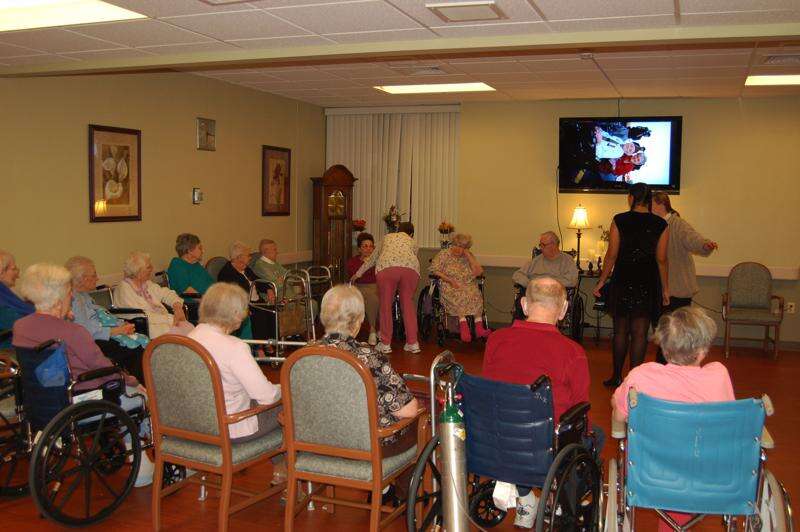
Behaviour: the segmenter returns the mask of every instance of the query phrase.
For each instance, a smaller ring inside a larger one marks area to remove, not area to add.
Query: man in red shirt
[[[561,334],[556,325],[566,314],[568,307],[565,287],[551,277],[540,277],[529,281],[525,296],[521,301],[523,311],[527,317],[526,321],[516,320],[510,327],[497,330],[489,336],[485,350],[482,376],[488,379],[517,384],[529,385],[542,375],[548,375],[551,381],[554,406],[554,419],[557,424],[561,415],[575,404],[589,400],[590,379],[587,359],[584,349],[577,343]],[[514,524],[519,527],[531,528],[535,517],[536,499],[529,487],[517,486],[518,492],[517,512]],[[598,452],[602,444],[601,438],[597,433],[595,446]]]

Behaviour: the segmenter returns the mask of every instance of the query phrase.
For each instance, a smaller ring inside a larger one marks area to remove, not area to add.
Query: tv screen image
[[[630,184],[638,182],[646,183],[656,190],[679,191],[680,157],[682,117],[616,117],[612,118],[560,118],[559,145],[559,192],[624,192]]]

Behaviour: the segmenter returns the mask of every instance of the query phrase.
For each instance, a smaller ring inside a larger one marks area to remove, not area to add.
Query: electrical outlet
[[[796,311],[796,306],[795,302],[787,302],[785,308],[786,312],[789,314],[794,314]]]

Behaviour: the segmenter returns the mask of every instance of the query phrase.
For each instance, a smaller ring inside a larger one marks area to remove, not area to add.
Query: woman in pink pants
[[[412,353],[420,352],[417,336],[418,327],[413,297],[419,281],[419,261],[417,257],[418,247],[413,238],[414,226],[409,222],[402,222],[399,227],[399,232],[386,235],[378,247],[353,275],[350,282],[357,279],[373,266],[375,267],[380,307],[380,332],[381,340],[375,349],[382,353],[390,353],[393,330],[392,315],[392,305],[396,291],[400,292],[400,303],[406,335],[404,351]]]

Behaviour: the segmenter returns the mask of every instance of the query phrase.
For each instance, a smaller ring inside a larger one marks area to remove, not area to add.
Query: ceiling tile
[[[287,81],[322,81],[330,79],[341,79],[339,76],[335,75],[331,72],[314,69],[292,70],[264,69],[264,71],[280,80]]]
[[[198,0],[103,0],[109,3],[128,9],[138,13],[157,18],[172,16],[206,13],[216,13],[230,11],[236,11],[251,8],[247,3],[241,4],[241,3],[226,5],[211,5]]]
[[[137,20],[131,21],[77,26],[72,28],[75,32],[123,44],[131,47],[176,44],[185,44],[197,42],[207,42],[211,40],[207,37],[169,25],[163,22],[152,20]]]
[[[675,25],[675,19],[673,15],[646,15],[644,16],[618,17],[604,18],[590,18],[549,22],[549,26],[555,31],[562,32],[576,32],[595,31],[616,30],[671,27]]]
[[[494,82],[537,82],[542,80],[537,73],[528,72],[526,73],[489,74],[474,75],[475,78],[490,84]]]
[[[503,73],[527,73],[530,71],[522,64],[513,60],[503,61],[493,61],[488,59],[484,61],[462,63],[457,60],[449,62],[459,70],[465,73],[470,74]]]
[[[529,34],[548,33],[551,31],[544,22],[523,22],[519,23],[506,23],[484,24],[460,25],[438,26],[430,28],[443,37],[469,37],[498,36],[520,34]]]
[[[592,60],[576,59],[547,59],[545,60],[521,60],[520,63],[524,65],[528,70],[535,72],[570,71],[588,70],[592,71],[597,70],[597,66]]]
[[[341,77],[348,79],[369,79],[385,77],[399,77],[401,75],[392,70],[385,65],[381,64],[372,64],[366,63],[364,64],[336,65],[338,68],[332,69],[333,65],[326,65],[319,70],[337,70],[336,74]]]
[[[538,7],[548,21],[561,20],[571,20],[610,17],[632,17],[642,15],[674,15],[674,0],[638,0],[634,2],[627,0],[608,0],[596,1],[576,0],[531,0]]]
[[[375,0],[365,0],[360,2],[335,4],[323,4],[272,9],[269,12],[317,34],[342,33],[348,33],[364,31],[391,30],[409,28],[420,28],[419,24],[393,7],[381,1]]]
[[[457,74],[455,75],[410,75],[399,78],[387,78],[381,81],[381,85],[400,84],[433,84],[456,83],[464,83],[473,81],[474,78],[463,74]]]
[[[537,75],[542,81],[568,81],[595,82],[606,81],[606,79],[602,72],[598,69],[594,70],[568,71],[558,71],[538,72]]]
[[[704,68],[679,68],[675,69],[675,76],[681,78],[742,78],[746,76],[748,71],[748,67],[706,67]]]
[[[251,10],[217,14],[174,17],[165,20],[172,24],[211,37],[222,40],[294,36],[308,34],[309,32],[288,23],[261,10]]]
[[[775,65],[761,65],[752,67],[749,72],[750,75],[777,75],[800,74],[800,63],[795,65],[785,65],[781,66]]]
[[[674,82],[670,80],[635,80],[615,81],[614,85],[622,97],[628,98],[639,97],[678,97],[678,92]]]
[[[315,35],[296,36],[267,38],[245,39],[241,40],[235,39],[226,41],[244,49],[264,49],[303,46],[310,46],[327,45],[331,44],[331,40]]]
[[[252,70],[241,70],[237,71],[218,71],[200,74],[206,76],[233,82],[257,82],[278,81],[278,78],[264,73]]]
[[[678,55],[674,56],[674,65],[679,68],[704,67],[746,67],[750,65],[751,52],[730,54],[706,54],[698,53],[686,55]]]
[[[759,0],[755,2],[752,0],[679,0],[680,9],[682,14],[693,13],[712,13],[742,11],[749,11],[784,10],[797,9],[797,4],[796,0]]]
[[[44,53],[34,49],[6,44],[0,43],[0,57],[27,56]]]
[[[86,61],[125,59],[152,56],[152,54],[140,49],[126,48],[117,48],[119,49],[103,50],[97,50],[81,52],[68,53],[60,54],[62,55]]]
[[[80,35],[63,29],[51,28],[47,29],[6,32],[0,33],[0,42],[10,44],[17,45],[53,53],[66,52],[71,52],[117,48],[122,47],[114,43]]]
[[[220,52],[239,50],[236,46],[229,44],[217,42],[207,42],[203,43],[180,44],[170,45],[163,45],[147,47],[140,47],[149,52],[159,55],[186,54],[191,53]]]
[[[351,33],[329,33],[325,36],[339,43],[379,42],[403,41],[414,40],[435,39],[440,36],[427,29],[421,28],[411,28],[413,29],[393,30],[385,30]]]
[[[542,20],[527,0],[496,0],[495,4],[505,14],[507,18],[494,21],[480,21],[481,24],[491,24],[509,22],[533,22]],[[423,5],[427,2],[422,2],[418,0],[386,0],[390,3],[419,22],[427,26],[442,26],[444,21]]]
[[[671,79],[675,77],[675,69],[671,68],[643,68],[641,69],[609,70],[605,70],[606,75],[613,80],[629,80],[652,79]]]
[[[674,56],[670,55],[660,55],[666,52],[659,52],[659,55],[654,54],[646,56],[631,56],[624,54],[611,54],[607,53],[601,54],[595,54],[595,60],[605,71],[614,70],[637,69],[650,69],[663,68],[668,69],[676,66],[676,60]]]
[[[800,86],[774,86],[770,87],[764,86],[758,86],[754,87],[744,87],[744,88],[741,94],[746,97],[769,97],[789,95],[800,95]]]
[[[700,14],[685,14],[681,16],[681,25],[688,26],[712,26],[735,25],[779,23],[794,22],[800,21],[800,9],[789,11],[753,11],[727,12]]]
[[[255,7],[266,9],[280,7],[293,7],[305,5],[318,4],[322,3],[329,4],[343,4],[360,2],[364,0],[252,0],[254,1],[247,2]]]

